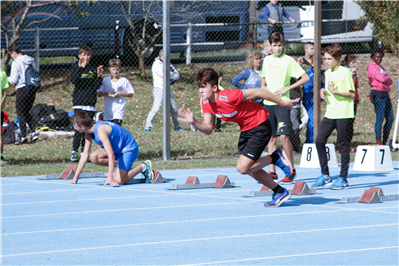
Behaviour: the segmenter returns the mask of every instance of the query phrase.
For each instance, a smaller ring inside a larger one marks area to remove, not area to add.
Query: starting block
[[[190,189],[209,188],[230,188],[235,187],[235,183],[234,182],[230,182],[229,178],[225,175],[218,175],[216,182],[212,183],[200,183],[197,177],[195,176],[189,176],[186,181],[185,184],[176,184],[172,185],[172,190]]]
[[[166,179],[164,179],[159,171],[153,171],[154,175],[154,178],[152,182],[149,183],[165,183],[167,182]],[[147,179],[143,178],[133,178],[128,182],[124,185],[135,184],[147,183],[144,181]],[[98,184],[100,185],[104,185],[106,181],[107,180],[103,180],[102,184]]]
[[[77,168],[77,166],[71,166],[70,168],[66,168],[61,174],[61,175],[54,174],[48,175],[44,175],[40,178],[37,179],[39,180],[49,180],[62,179],[69,180],[73,179],[74,176]],[[98,172],[96,173],[81,173],[79,176],[79,178],[87,178],[102,177],[105,175],[107,175],[107,173]]]
[[[291,194],[292,195],[298,195],[298,196],[315,194],[316,193],[316,189],[309,188],[305,181],[296,181],[292,190],[288,190]],[[269,188],[263,185],[260,191],[250,191],[248,196],[252,197],[267,196],[273,195],[273,191]]]
[[[377,187],[372,187],[369,189],[364,191],[363,195],[362,196],[354,197],[343,197],[340,202],[336,202],[337,204],[346,203],[379,203],[383,201],[386,201],[399,200],[399,194],[396,194],[384,195],[381,188]]]
[[[312,143],[305,143],[303,146],[300,163],[300,167],[307,168],[320,168],[319,157],[317,152],[316,145]],[[328,167],[331,168],[338,167],[337,158],[337,157],[334,144],[330,143],[328,143],[324,146],[326,146],[327,157],[328,163]]]
[[[359,171],[389,171],[393,170],[392,162],[391,153],[389,146],[367,145],[359,145],[357,148],[355,158],[353,169]]]

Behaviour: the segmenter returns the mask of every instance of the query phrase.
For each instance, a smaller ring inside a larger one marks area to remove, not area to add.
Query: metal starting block
[[[153,171],[154,175],[154,178],[152,182],[149,183],[165,183],[167,182],[166,179],[164,179],[159,171]],[[128,182],[124,185],[135,184],[147,183],[145,178],[133,178]],[[106,181],[107,180],[103,180],[102,184],[98,184],[100,185],[104,185]]]
[[[235,187],[235,183],[234,182],[230,182],[229,178],[225,175],[218,175],[216,182],[212,183],[200,183],[198,178],[195,176],[189,176],[186,181],[185,184],[173,184],[171,189],[173,190],[190,189],[211,188],[230,188]]]
[[[70,168],[66,168],[61,174],[61,175],[54,174],[48,175],[44,175],[40,178],[36,178],[39,180],[48,180],[63,179],[67,180],[68,179],[72,180],[74,176],[77,168],[77,166],[73,166]],[[97,172],[95,173],[81,173],[79,176],[79,178],[87,178],[102,177],[105,175],[107,175],[107,173]]]
[[[305,181],[296,181],[292,190],[288,190],[291,194],[292,195],[300,195],[298,196],[315,194],[316,193],[316,189],[309,188]],[[263,185],[260,191],[250,191],[249,194],[250,198],[251,197],[270,196],[273,195],[273,191],[269,188]]]
[[[399,194],[394,194],[386,195],[385,196],[380,187],[372,187],[369,189],[364,191],[363,195],[362,196],[352,197],[344,197],[340,199],[342,200],[334,203],[340,204],[347,203],[380,203],[384,201],[388,201],[399,200]]]

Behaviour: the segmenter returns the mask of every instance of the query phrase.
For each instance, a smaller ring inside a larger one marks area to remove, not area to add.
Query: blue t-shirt
[[[110,141],[114,154],[120,154],[131,151],[138,148],[138,145],[131,133],[123,127],[111,122],[103,121],[95,122],[94,131],[94,135],[90,133],[90,135],[94,142],[104,148],[103,144],[99,138],[97,131],[98,127],[102,125],[106,125],[111,126],[112,130],[108,137]]]

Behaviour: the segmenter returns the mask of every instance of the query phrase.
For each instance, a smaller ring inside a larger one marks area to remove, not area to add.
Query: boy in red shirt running
[[[290,198],[291,194],[284,188],[274,182],[269,174],[261,168],[273,163],[283,169],[287,168],[292,169],[291,164],[283,154],[281,149],[278,149],[269,156],[260,158],[260,156],[267,145],[272,134],[272,127],[270,123],[267,119],[268,113],[265,109],[256,103],[250,100],[260,97],[274,102],[279,105],[290,109],[298,103],[299,99],[284,101],[267,91],[267,87],[243,90],[236,89],[220,91],[218,88],[218,76],[216,71],[211,68],[204,68],[198,71],[196,79],[202,101],[201,104],[203,112],[203,122],[197,121],[189,108],[180,110],[178,119],[194,126],[200,131],[205,134],[210,135],[213,130],[214,115],[219,118],[228,122],[235,122],[240,126],[241,132],[238,144],[238,148],[240,155],[236,167],[241,174],[250,174],[254,179],[273,190],[274,193],[272,201],[265,203],[265,207],[277,207]]]

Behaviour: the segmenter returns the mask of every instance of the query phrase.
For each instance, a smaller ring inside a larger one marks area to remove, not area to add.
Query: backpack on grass
[[[33,129],[37,128],[40,125],[38,124],[41,119],[42,118],[50,114],[50,113],[54,113],[56,111],[54,106],[52,105],[43,104],[40,104],[33,106],[31,110],[32,124]]]
[[[31,64],[29,64],[25,71],[25,82],[28,89],[32,90],[36,90],[40,88],[41,84],[41,78],[39,72],[36,71]]]
[[[38,122],[38,126],[41,127],[49,127],[50,129],[61,130],[69,130],[71,129],[70,124],[71,126],[70,118],[67,113],[63,110],[56,110],[41,118]]]

